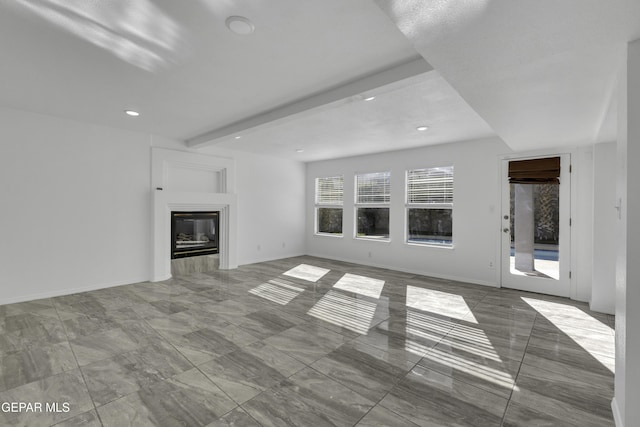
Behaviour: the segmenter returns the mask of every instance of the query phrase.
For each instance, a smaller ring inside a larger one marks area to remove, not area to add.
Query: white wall
[[[615,310],[615,274],[616,252],[616,235],[617,211],[613,208],[616,204],[616,143],[602,143],[594,145],[593,154],[594,163],[593,196],[593,236],[592,287],[591,301],[590,306],[592,310],[613,314]]]
[[[500,158],[514,154],[499,138],[493,138],[334,160],[310,163],[307,167],[307,245],[309,254],[330,258],[335,258],[433,276],[495,286],[500,283],[500,259],[501,199]],[[454,249],[404,244],[404,174],[408,169],[454,164],[454,210],[453,215]],[[592,208],[593,174],[592,148],[583,149],[569,149],[556,152],[571,152],[574,173],[572,179],[572,203],[578,212],[574,214],[574,226],[572,230],[572,246],[575,250],[572,257],[572,298],[587,302],[591,295],[592,234],[591,215]],[[354,239],[354,192],[353,177],[358,172],[390,171],[392,192],[390,226],[391,242]],[[343,237],[315,235],[314,188],[315,177],[343,175],[345,180]],[[545,151],[537,153],[518,153],[524,155],[545,155],[557,153]]]
[[[150,160],[149,151],[150,137],[141,134],[2,108],[0,114],[0,197],[1,204],[0,239],[0,303],[5,303],[73,292],[77,290],[103,287],[146,280],[149,275]]]
[[[150,146],[178,149],[186,149],[179,141],[4,108],[0,109],[0,304],[21,301],[149,280],[151,272],[151,163]],[[225,156],[237,158],[236,188],[238,195],[238,262],[243,264],[305,253],[304,223],[305,213],[305,164],[298,162],[225,150]]]
[[[592,146],[584,146],[576,149],[572,156],[572,180],[571,233],[571,253],[572,263],[571,268],[573,281],[571,298],[585,302],[591,301],[592,295],[593,245],[593,167],[594,163]]]
[[[305,191],[306,165],[301,162],[262,155],[210,147],[202,150],[202,153],[231,157],[236,160],[236,185],[238,197],[238,262],[240,265],[306,254],[305,229],[306,200]]]
[[[626,244],[626,298],[625,315],[621,317],[621,321],[625,322],[624,333],[627,366],[625,371],[626,379],[626,395],[627,403],[625,411],[625,426],[630,427],[637,423],[640,418],[640,406],[638,402],[640,395],[640,371],[638,364],[640,357],[640,265],[640,213],[640,147],[640,40],[636,40],[629,45],[628,86],[626,169],[626,197],[627,201]]]
[[[640,288],[640,263],[640,200],[638,196],[640,189],[640,170],[637,166],[640,161],[640,39],[629,44],[627,62],[621,72],[618,84],[619,103],[618,108],[617,175],[617,197],[622,200],[622,217],[617,223],[616,301],[616,360],[615,395],[612,405],[616,427],[635,426],[640,418],[640,406],[637,402],[640,391],[640,371],[637,365],[640,358]]]
[[[501,140],[495,139],[465,142],[312,163],[307,165],[307,246],[310,254],[330,258],[336,258],[434,276],[496,286],[498,282],[497,253],[500,222],[499,155],[510,151]],[[448,248],[408,245],[404,243],[404,176],[407,169],[454,165],[454,203],[453,220],[454,248]],[[353,177],[358,172],[376,172],[391,171],[391,181],[390,242],[354,239],[354,192]],[[343,237],[314,235],[314,184],[316,177],[343,175],[345,179]]]
[[[627,309],[626,290],[627,275],[626,271],[627,263],[627,176],[627,147],[628,119],[627,96],[628,81],[627,76],[627,65],[626,60],[619,73],[617,90],[618,98],[617,116],[618,126],[616,148],[616,164],[617,168],[616,181],[616,198],[620,203],[620,216],[616,222],[616,270],[615,281],[616,287],[615,354],[615,371],[614,398],[612,402],[612,409],[615,422],[617,427],[624,427],[625,423],[626,397],[626,375],[627,367],[626,338],[626,313]]]
[[[216,193],[220,192],[220,182],[219,172],[207,170],[195,170],[191,168],[171,165],[167,171],[167,181],[169,184],[163,191],[182,192]]]

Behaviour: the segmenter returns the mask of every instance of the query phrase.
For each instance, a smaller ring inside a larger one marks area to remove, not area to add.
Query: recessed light
[[[247,35],[252,34],[255,30],[254,24],[248,19],[244,17],[240,16],[229,16],[225,22],[227,27],[233,32],[240,35]]]
[[[375,99],[377,97],[373,96],[371,96],[366,98],[365,97],[364,101],[371,101]]]
[[[237,139],[235,140],[240,139],[241,139],[241,136],[235,136],[234,139]]]
[[[140,116],[140,113],[136,111],[132,110],[124,110],[125,114],[130,115],[128,116],[136,117]]]
[[[298,153],[303,153],[304,151],[304,149],[296,149],[295,152]]]
[[[427,126],[420,126],[416,128],[419,131],[425,131],[429,129],[429,127]]]

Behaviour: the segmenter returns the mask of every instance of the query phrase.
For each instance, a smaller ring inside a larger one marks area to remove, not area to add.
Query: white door
[[[502,160],[502,233],[501,282],[504,287],[545,294],[570,297],[570,154],[553,156],[545,156],[540,158],[560,157],[560,169],[559,184],[549,183],[509,183],[509,163],[530,158]]]

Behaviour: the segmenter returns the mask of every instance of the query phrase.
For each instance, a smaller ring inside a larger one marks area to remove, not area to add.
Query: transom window
[[[355,202],[356,206],[356,238],[383,239],[389,239],[389,216],[390,194],[390,172],[376,172],[376,173],[356,174]]]
[[[411,170],[407,171],[406,186],[407,242],[419,244],[451,246],[453,242],[452,221],[453,199],[453,166],[446,166]]]
[[[343,176],[316,178],[316,193],[315,197],[316,217],[316,234],[324,234],[342,236],[343,231],[343,196],[344,180]]]

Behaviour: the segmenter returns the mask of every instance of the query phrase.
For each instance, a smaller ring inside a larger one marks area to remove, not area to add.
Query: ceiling
[[[368,102],[364,96],[353,96],[310,110],[289,116],[284,119],[239,133],[240,138],[231,137],[219,139],[214,146],[296,158],[302,161],[311,161],[410,148],[442,143],[494,136],[494,132],[443,78],[437,71],[430,71],[382,86],[367,92],[367,97],[376,96]],[[430,128],[426,131],[418,131],[417,127],[424,125]]]
[[[526,150],[556,146],[576,145],[615,140],[615,126],[611,125],[610,107],[617,82],[618,72],[624,61],[627,42],[640,38],[640,0],[605,1],[597,0],[546,0],[524,1],[502,0],[435,0],[426,2],[422,0],[375,0],[381,8],[411,41],[420,54],[429,61],[506,143],[516,150]]]
[[[521,150],[615,139],[615,104],[612,100],[626,42],[640,37],[640,1],[575,0],[515,2],[511,0],[322,0],[274,0],[267,2],[232,0],[193,0],[185,3],[168,0],[19,0],[0,3],[0,105],[8,107],[180,139],[193,148],[227,147],[310,161],[498,135],[514,149]],[[227,16],[242,15],[253,21],[256,31],[247,37],[230,32],[224,24]],[[139,110],[142,116],[133,119],[122,112],[127,108]],[[431,127],[427,132],[415,131],[420,124]]]

